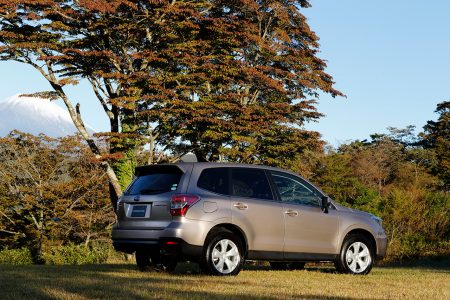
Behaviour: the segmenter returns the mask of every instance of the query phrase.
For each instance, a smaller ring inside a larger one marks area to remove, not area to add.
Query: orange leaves
[[[74,236],[79,234],[86,229],[107,238],[107,226],[114,221],[108,197],[107,183],[105,174],[100,165],[89,152],[86,145],[80,142],[79,137],[69,137],[54,139],[43,136],[37,137],[17,132],[13,132],[9,137],[0,140],[0,168],[2,172],[0,179],[0,192],[2,200],[0,204],[0,211],[6,212],[14,222],[5,225],[4,219],[0,219],[0,227],[6,225],[13,231],[19,232],[27,239],[16,240],[14,236],[2,236],[4,242],[13,247],[29,246],[34,247],[39,243],[48,240],[70,241],[79,242]],[[91,215],[83,221],[82,215]],[[39,233],[46,233],[39,238]],[[41,228],[35,223],[42,224]]]
[[[141,98],[138,96],[124,96],[120,97],[110,98],[110,103],[115,106],[127,109],[134,111],[136,106],[136,102]]]
[[[78,0],[79,5],[83,8],[96,12],[111,14],[114,14],[119,6],[123,5],[137,10],[137,6],[131,1],[123,0]]]
[[[76,85],[80,82],[79,81],[73,78],[63,78],[58,81],[58,82],[61,86],[70,85]]]
[[[117,161],[124,158],[126,156],[121,152],[118,153],[108,154],[101,155],[103,156],[101,158],[96,160],[97,162],[108,161]]]

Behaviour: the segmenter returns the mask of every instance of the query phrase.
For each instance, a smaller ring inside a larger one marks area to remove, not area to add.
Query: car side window
[[[272,200],[273,198],[272,194],[268,180],[264,171],[262,170],[247,168],[233,168],[232,171],[231,194],[234,196],[246,197]]]
[[[316,195],[311,189],[306,186],[298,179],[291,175],[279,172],[271,172],[272,178],[277,188],[282,202],[286,203],[307,205],[312,206],[320,206],[319,198]]]
[[[229,178],[228,174],[229,168],[209,168],[203,170],[201,174],[197,183],[197,186],[208,191],[216,193],[225,195],[229,195]]]

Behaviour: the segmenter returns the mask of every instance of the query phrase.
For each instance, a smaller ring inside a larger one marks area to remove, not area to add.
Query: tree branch
[[[15,225],[16,223],[2,211],[0,209],[0,214],[3,216],[13,224]]]
[[[88,77],[88,79],[92,86],[95,94],[100,102],[105,112],[110,120],[114,120],[114,116],[112,112],[109,108],[105,100],[100,93],[100,89],[101,91],[102,89],[99,85],[98,81],[95,79],[91,77]],[[103,90],[102,92],[105,94]]]

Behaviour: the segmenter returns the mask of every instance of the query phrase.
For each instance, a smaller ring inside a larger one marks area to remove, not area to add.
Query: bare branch
[[[0,209],[0,215],[2,215],[3,216],[13,224],[15,225],[16,223],[2,211]]]
[[[10,234],[19,235],[22,233],[18,232],[15,232],[3,229],[0,229],[0,232],[4,232]]]
[[[114,115],[113,114],[109,108],[105,100],[100,93],[100,91],[102,91],[104,95],[105,94],[101,87],[96,79],[92,77],[88,77],[88,79],[92,86],[95,94],[100,102],[105,112],[110,120],[112,120],[114,119]]]
[[[40,226],[35,217],[33,213],[29,212],[31,213],[29,213],[32,218],[33,222],[34,220],[34,224],[35,224],[37,229],[39,230],[40,228]]]

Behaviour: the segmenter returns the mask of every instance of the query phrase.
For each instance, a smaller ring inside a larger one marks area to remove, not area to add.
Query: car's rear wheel
[[[208,274],[221,276],[232,275],[237,275],[242,269],[244,262],[242,243],[240,239],[231,232],[223,230],[215,233],[207,239],[202,260],[200,264],[202,271]]]
[[[173,272],[175,269],[177,265],[177,261],[176,257],[172,256],[164,256],[158,255],[160,256],[156,256],[152,257],[152,260],[153,264],[157,270],[159,270],[167,272]]]
[[[305,263],[303,262],[270,262],[270,265],[273,270],[303,270],[305,265]]]
[[[137,265],[139,270],[144,272],[145,271],[150,271],[152,268],[152,264],[151,257],[150,253],[147,252],[143,250],[137,250],[135,254],[136,263]]]
[[[136,257],[136,261],[139,271],[145,271],[160,270],[162,271],[171,272],[175,270],[177,263],[176,257],[167,256],[163,256],[143,250],[138,250],[135,255]]]
[[[373,246],[369,239],[363,235],[359,234],[354,234],[347,237],[343,243],[339,257],[335,263],[336,268],[339,272],[343,273],[359,275],[363,275],[367,274],[371,271],[374,261],[374,253]]]

